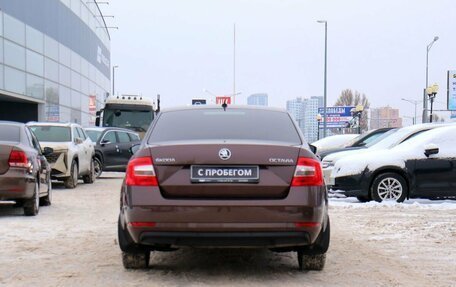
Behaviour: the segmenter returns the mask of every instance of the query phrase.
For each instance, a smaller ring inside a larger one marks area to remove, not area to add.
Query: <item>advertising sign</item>
[[[206,99],[192,99],[192,105],[206,105]]]
[[[217,96],[216,99],[216,103],[217,105],[221,105],[221,104],[225,103],[229,105],[231,104],[231,97],[229,96]]]
[[[448,76],[447,85],[448,83],[447,90],[447,106],[448,110],[456,111],[456,70],[450,70],[452,71],[448,71]]]
[[[339,107],[326,107],[327,128],[343,128],[347,127],[348,122],[353,118],[351,112],[351,110],[355,107],[351,106],[343,106]],[[320,108],[319,107],[318,112],[322,117],[322,121],[323,121],[324,108]],[[323,122],[320,123],[323,125]]]

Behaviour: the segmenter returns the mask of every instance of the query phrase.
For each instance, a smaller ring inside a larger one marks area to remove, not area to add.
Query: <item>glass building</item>
[[[264,93],[256,93],[258,94],[253,94],[248,97],[247,100],[247,104],[250,105],[264,106],[268,106],[268,94]]]
[[[76,122],[85,125],[93,125],[95,111],[101,107],[110,87],[110,37],[96,0],[0,0],[0,120],[26,121]]]

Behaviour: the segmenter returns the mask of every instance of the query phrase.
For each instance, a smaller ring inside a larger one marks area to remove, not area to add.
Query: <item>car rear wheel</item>
[[[78,165],[76,161],[73,161],[71,165],[71,168],[70,177],[69,177],[64,180],[64,184],[66,188],[68,188],[72,189],[76,187],[78,182],[78,176],[79,172],[78,169]]]
[[[309,255],[304,254],[302,251],[298,251],[298,257],[299,269],[302,270],[313,270],[320,271],[324,269],[326,258],[326,253],[323,254]]]
[[[96,178],[99,178],[101,175],[103,170],[102,170],[103,168],[102,163],[100,159],[101,158],[96,157],[94,160],[94,169]]]
[[[38,182],[36,182],[34,192],[32,198],[25,200],[24,205],[24,214],[27,216],[36,216],[39,212],[39,201],[40,203],[39,194],[39,187]]]
[[[134,253],[122,252],[122,261],[124,268],[129,269],[143,269],[148,267],[149,265],[150,256],[150,252],[136,253]]]
[[[50,178],[49,177],[48,186],[48,191],[46,196],[41,198],[40,201],[40,205],[43,206],[50,206],[52,202],[52,182]]]
[[[96,177],[95,172],[95,168],[94,159],[92,159],[90,164],[90,168],[89,173],[88,175],[83,176],[83,179],[84,183],[89,184],[90,184],[94,183]]]
[[[378,202],[386,201],[390,201],[403,202],[407,195],[407,184],[404,178],[400,175],[396,173],[389,172],[378,175],[374,180],[371,187],[371,195],[374,200]]]

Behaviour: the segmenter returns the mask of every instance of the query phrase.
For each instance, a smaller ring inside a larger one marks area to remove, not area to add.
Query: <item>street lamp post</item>
[[[426,89],[426,93],[428,96],[431,104],[430,111],[430,121],[432,124],[433,120],[433,103],[439,88],[440,87],[436,84],[433,84],[435,85],[429,87]]]
[[[116,65],[112,67],[112,94],[114,97],[115,93],[115,69],[119,67]]]
[[[417,105],[422,101],[410,100],[403,98],[401,98],[401,100],[408,102],[414,105],[414,113],[413,124],[414,126],[417,122]]]
[[[323,119],[323,137],[326,137],[327,121],[327,110],[326,112],[327,106],[327,21],[325,20],[320,20],[316,22],[326,25],[325,26],[325,54],[324,73],[324,100]]]
[[[317,122],[317,140],[321,139],[320,138],[320,123],[322,119],[322,118],[321,114],[317,114],[316,118]]]
[[[429,53],[433,45],[439,38],[438,36],[435,36],[433,40],[430,44],[427,45],[426,60],[426,83],[425,87],[427,88],[429,84],[428,83],[429,57]],[[426,90],[423,96],[423,116],[422,121],[423,123],[427,122],[427,112],[428,104],[426,96]]]

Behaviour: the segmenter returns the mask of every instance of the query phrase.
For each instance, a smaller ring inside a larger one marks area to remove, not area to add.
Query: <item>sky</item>
[[[405,124],[411,124],[415,105],[401,100],[403,98],[420,101],[425,87],[426,48],[436,35],[440,37],[429,52],[429,84],[437,83],[441,88],[436,98],[435,109],[446,109],[447,70],[456,69],[456,5],[453,0],[389,0],[377,1],[355,0],[127,0],[110,0],[108,5],[100,4],[103,14],[115,16],[106,19],[108,26],[119,26],[111,31],[111,64],[120,66],[115,71],[115,93],[128,94],[139,94],[153,98],[160,93],[162,107],[191,104],[191,98],[214,98],[205,90],[217,95],[233,94],[233,28],[236,24],[236,59],[235,80],[236,104],[246,104],[248,95],[266,92],[269,96],[269,105],[285,108],[287,100],[299,97],[323,96],[324,82],[324,24],[319,24],[316,20],[328,20],[328,49],[327,92],[328,106],[333,105],[343,89],[351,89],[366,94],[371,103],[371,107],[391,106],[400,109]],[[418,117],[422,107],[418,104]],[[444,112],[440,116],[450,115]]]

